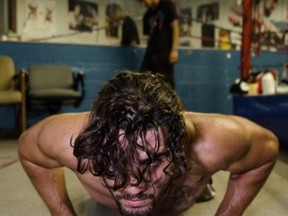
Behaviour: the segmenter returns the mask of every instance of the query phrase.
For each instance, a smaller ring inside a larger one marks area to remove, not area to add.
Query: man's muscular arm
[[[44,129],[43,129],[46,125],[50,123],[51,119],[49,119],[41,122],[27,131],[22,134],[19,140],[19,145],[18,152],[21,163],[32,183],[43,200],[47,206],[52,216],[69,216],[76,215],[69,198],[67,194],[65,183],[64,175],[64,171],[59,162],[54,158],[46,154],[51,150],[45,151],[41,146],[42,138]],[[50,142],[57,144],[57,137],[53,137],[55,134],[50,134],[51,139]]]
[[[179,23],[177,19],[176,19],[171,23],[172,33],[172,46],[170,54],[169,61],[172,64],[176,64],[178,61],[178,51],[179,35]]]
[[[226,193],[223,200],[220,205],[216,214],[218,216],[241,216],[260,190],[271,172],[277,159],[278,151],[278,140],[271,132],[245,119],[238,117],[231,117],[243,127],[244,131],[242,135],[248,137],[247,140],[249,147],[248,151],[240,158],[235,163],[231,163],[226,170],[231,172]],[[237,140],[237,136],[235,136],[235,141]]]

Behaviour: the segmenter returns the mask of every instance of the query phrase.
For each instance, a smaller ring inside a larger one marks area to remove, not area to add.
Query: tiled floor
[[[15,140],[2,140],[0,143],[0,216],[49,216],[47,209],[38,196],[26,175],[22,169],[18,159],[16,150],[17,144]],[[249,207],[244,215],[247,216],[284,216],[288,215],[288,150],[282,150],[277,164],[267,182],[257,197]],[[68,170],[66,170],[66,178],[69,194],[79,216],[108,216],[96,210],[96,205],[78,182],[75,176]],[[215,199],[206,203],[196,204],[183,214],[185,216],[213,216],[224,194],[228,176],[227,173],[219,172],[213,179],[217,194]]]

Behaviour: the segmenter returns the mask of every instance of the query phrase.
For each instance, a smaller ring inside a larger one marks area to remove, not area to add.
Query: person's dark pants
[[[164,75],[165,78],[167,82],[169,82],[174,89],[174,75],[173,73],[174,69],[173,64],[170,64],[169,59],[170,52],[161,52],[153,53],[148,51],[147,53],[146,51],[141,67],[141,71],[150,71],[153,73],[158,73]]]

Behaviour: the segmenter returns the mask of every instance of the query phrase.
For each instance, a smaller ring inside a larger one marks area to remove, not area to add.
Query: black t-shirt
[[[149,20],[151,16],[152,17],[154,14],[153,9],[148,9],[145,13],[143,17],[143,34],[149,36],[151,36],[150,24]]]
[[[175,4],[170,0],[160,0],[156,8],[147,10],[143,18],[143,33],[150,36],[147,49],[149,51],[165,51],[170,52],[172,44],[172,32],[171,23],[176,19],[178,19]]]
[[[137,28],[135,23],[132,19],[131,17],[127,16],[126,17],[124,20],[122,27],[122,32],[121,45],[124,46],[130,46],[132,41],[136,40],[135,41],[139,44],[139,36]]]

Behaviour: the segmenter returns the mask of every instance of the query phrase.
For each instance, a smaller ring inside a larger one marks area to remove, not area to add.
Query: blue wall
[[[56,44],[52,44],[5,42],[0,42],[0,55],[6,55],[10,56],[14,59],[16,70],[28,69],[30,64],[67,64],[75,71],[83,70],[85,73],[86,96],[83,102],[79,108],[69,107],[63,107],[61,112],[77,112],[89,110],[92,102],[103,83],[109,79],[117,71],[123,69],[137,70],[143,57],[144,49],[140,48],[130,48],[99,46],[70,45]],[[231,84],[239,75],[239,71],[240,59],[239,52],[235,51],[193,50],[180,50],[180,57],[179,62],[175,68],[175,77],[176,89],[179,95],[182,99],[187,110],[202,112],[232,113],[232,101],[228,91]],[[6,128],[13,127],[13,111],[12,107],[0,107],[0,128]],[[264,63],[275,63],[275,59],[280,62],[285,60],[285,55],[264,54]],[[29,112],[29,126],[47,115],[47,113],[37,113]],[[261,64],[262,59],[256,59],[257,64]],[[231,53],[231,58],[227,58],[227,53]]]

